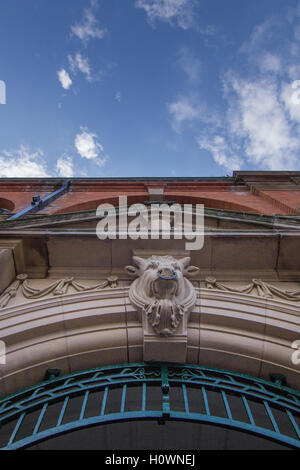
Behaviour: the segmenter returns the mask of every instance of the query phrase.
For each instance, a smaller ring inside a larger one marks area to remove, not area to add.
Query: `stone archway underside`
[[[128,286],[89,292],[73,293],[34,300],[24,299],[19,292],[7,306],[1,309],[1,339],[6,343],[6,364],[0,364],[0,397],[6,396],[43,381],[47,369],[59,369],[63,375],[111,364],[134,363],[144,361],[142,315],[131,304],[128,297]],[[190,316],[187,331],[187,346],[186,363],[218,368],[246,374],[269,381],[271,374],[284,374],[288,386],[299,390],[300,376],[299,366],[292,363],[292,356],[295,351],[292,347],[293,342],[299,339],[300,318],[298,305],[291,302],[201,288],[197,290],[198,296],[196,305]],[[171,353],[163,359],[168,363],[178,362]]]

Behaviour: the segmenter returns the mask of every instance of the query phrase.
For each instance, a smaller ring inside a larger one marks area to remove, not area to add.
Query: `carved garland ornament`
[[[190,281],[184,277],[197,273],[199,268],[190,265],[190,258],[188,257],[177,260],[171,256],[152,256],[148,259],[144,259],[134,256],[133,260],[137,267],[133,266],[128,266],[125,268],[128,274],[138,278],[130,285],[129,296],[130,300],[135,307],[141,309],[146,318],[150,323],[157,334],[164,336],[169,336],[174,334],[181,323],[183,319],[184,315],[188,315],[196,303],[196,293],[194,288]]]
[[[206,280],[206,287],[209,289],[218,289],[218,290],[236,293],[250,294],[257,293],[258,296],[266,298],[272,298],[276,296],[286,300],[293,301],[300,301],[300,289],[292,291],[288,290],[281,289],[270,284],[264,281],[257,279],[252,279],[252,282],[244,287],[238,288],[229,287],[224,284],[219,282],[215,278],[209,277]]]
[[[42,289],[37,289],[30,286],[28,282],[28,274],[21,274],[16,277],[16,279],[3,293],[0,297],[0,309],[6,307],[11,299],[11,298],[15,297],[20,287],[22,289],[22,293],[25,298],[32,299],[36,299],[44,297],[51,293],[54,295],[62,295],[67,293],[70,286],[71,286],[78,292],[85,292],[93,290],[102,289],[109,287],[113,288],[117,287],[118,278],[115,276],[110,276],[105,280],[95,285],[88,287],[77,282],[73,277],[61,279],[54,282],[50,285]]]

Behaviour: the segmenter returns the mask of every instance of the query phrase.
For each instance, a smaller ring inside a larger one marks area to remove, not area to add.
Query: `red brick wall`
[[[164,187],[164,200],[185,203],[204,203],[206,207],[229,210],[260,213],[269,215],[273,214],[288,215],[296,214],[300,206],[300,190],[280,191],[260,191],[256,194],[252,193],[247,185],[235,185],[233,181],[183,181],[156,181],[150,182],[136,181],[101,181],[91,180],[72,182],[68,193],[59,198],[39,213],[44,214],[62,213],[96,209],[100,203],[109,202],[118,206],[118,196],[127,194],[128,204],[149,201],[148,187]],[[19,211],[30,205],[33,195],[39,194],[41,198],[53,192],[58,187],[50,179],[45,182],[33,183],[22,181],[18,182],[0,181],[0,208],[2,203],[2,207],[12,209],[14,213]]]
[[[300,191],[284,191],[280,190],[278,191],[260,191],[260,196],[266,199],[274,201],[274,204],[281,208],[291,215],[297,213],[300,209]]]
[[[31,204],[32,197],[37,193],[31,190],[32,191],[21,191],[17,192],[17,191],[0,192],[0,207],[11,209],[9,208],[12,207],[13,213],[18,212]],[[49,194],[49,192],[45,193],[46,192],[39,192],[41,198]],[[5,199],[3,206],[1,204],[1,199]],[[0,187],[1,189],[1,184]]]

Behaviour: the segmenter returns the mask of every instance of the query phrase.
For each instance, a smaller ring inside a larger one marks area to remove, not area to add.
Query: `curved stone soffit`
[[[20,305],[2,307],[0,318],[1,338],[7,345],[6,364],[0,364],[0,395],[5,395],[42,381],[47,368],[57,368],[64,374],[102,365],[133,362],[145,359],[145,327],[140,310],[129,301],[129,287],[117,287],[115,278],[96,285],[93,290],[82,290],[77,293],[68,293],[65,287],[75,281],[68,281],[62,288],[61,280],[52,284],[52,291],[33,298]],[[292,347],[293,342],[300,339],[300,319],[299,306],[282,298],[278,300],[265,295],[250,295],[239,289],[226,288],[226,284],[213,284],[211,278],[206,289],[195,288],[196,303],[189,313],[189,320],[186,335],[186,362],[232,370],[267,379],[274,373],[284,374],[289,386],[300,389],[300,365],[293,364],[292,356],[295,351]],[[182,334],[177,332],[170,336],[164,336],[148,331],[150,343],[158,339],[166,344],[164,360],[173,363],[179,349],[182,353]],[[17,279],[20,287],[30,288],[30,283],[25,279]],[[58,287],[61,292],[53,294]],[[256,290],[258,284],[254,282]]]

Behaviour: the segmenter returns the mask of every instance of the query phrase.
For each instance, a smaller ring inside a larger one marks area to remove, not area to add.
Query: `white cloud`
[[[178,62],[179,66],[181,67],[186,74],[190,82],[196,82],[199,80],[201,68],[201,63],[199,59],[191,53],[191,51],[186,47],[182,47],[179,51],[178,57],[179,55]]]
[[[121,101],[121,92],[116,92],[115,96],[115,100],[119,102]]]
[[[248,54],[252,53],[265,47],[268,42],[274,37],[274,30],[278,28],[278,21],[273,17],[268,19],[263,23],[256,26],[250,36],[249,40],[243,43],[240,49],[240,52]]]
[[[8,178],[57,177],[73,178],[75,172],[73,159],[70,155],[64,154],[56,160],[54,168],[50,171],[48,169],[48,163],[43,150],[37,148],[33,150],[23,144],[17,149],[0,151],[0,178]],[[103,167],[109,157],[103,153],[103,147],[97,140],[97,135],[89,132],[85,128],[81,128],[81,132],[76,135],[75,146],[80,156],[93,161],[98,167]],[[77,174],[85,175],[83,168],[77,168]]]
[[[0,177],[20,177],[24,178],[29,177],[46,177],[50,176],[47,170],[47,165],[45,160],[43,151],[39,148],[34,151],[30,151],[28,147],[21,145],[19,149],[11,151],[3,151],[0,155]]]
[[[95,161],[96,165],[100,167],[100,168],[104,166],[108,160],[109,158],[109,156],[107,155],[102,156],[104,157],[99,158]]]
[[[286,68],[286,69],[288,76],[291,81],[298,80],[300,76],[300,63],[298,63],[298,64],[294,62],[295,63],[289,64]]]
[[[65,69],[61,69],[61,70],[57,72],[58,78],[61,84],[64,89],[68,90],[72,84],[72,80],[69,75],[67,71]]]
[[[288,114],[292,122],[300,123],[300,90],[299,88],[300,82],[296,81],[296,88],[293,88],[292,85],[294,82],[288,83],[290,82],[284,82],[282,85],[281,95],[281,99]]]
[[[92,80],[90,67],[89,63],[88,58],[84,57],[78,52],[75,56],[74,59],[70,54],[68,57],[69,62],[71,71],[76,75],[78,71],[79,71],[84,74],[87,80],[90,81]]]
[[[56,171],[59,177],[74,177],[73,161],[71,157],[66,155],[64,155],[58,159],[56,163]]]
[[[107,156],[101,155],[101,158],[99,155],[104,152],[103,146],[97,141],[98,137],[97,134],[90,132],[85,128],[81,127],[81,132],[76,135],[75,140],[75,146],[77,151],[81,157],[90,160],[95,160],[95,163],[99,166],[103,166],[107,160]]]
[[[300,104],[294,104],[292,97],[295,91],[292,87],[292,81],[300,78],[299,43],[293,41],[298,31],[300,11],[299,7],[287,16],[273,16],[263,23],[255,27],[248,41],[244,43],[240,50],[248,63],[255,67],[247,67],[247,76],[239,70],[228,73],[224,80],[225,88],[225,94],[228,104],[228,111],[223,130],[227,133],[227,141],[238,143],[241,152],[247,162],[266,170],[293,170],[299,168],[300,142]]]
[[[55,166],[50,172],[48,169],[48,163],[43,151],[39,148],[32,150],[28,146],[22,145],[17,149],[8,151],[4,149],[0,154],[0,177],[14,178],[51,177],[59,177],[72,178],[74,175],[74,163],[71,156],[64,154],[57,159]],[[96,135],[88,132],[82,128],[82,132],[76,136],[76,147],[78,152],[83,158],[92,159],[96,166],[103,167],[109,157],[103,154],[99,157],[100,152],[103,152],[103,147],[97,142]],[[77,175],[87,176],[83,168],[77,168]]]
[[[224,167],[229,171],[238,170],[241,168],[242,163],[242,159],[236,154],[228,144],[225,138],[221,136],[217,135],[212,138],[204,137],[196,137],[196,140],[200,148],[208,151],[212,153],[215,162]]]
[[[194,26],[195,20],[194,11],[194,7],[195,3],[194,0],[136,0],[135,4],[137,8],[143,8],[147,15],[149,22],[153,24],[155,20],[159,20],[168,22],[172,24],[176,23],[180,28],[187,29]]]
[[[261,71],[261,72],[265,73],[270,72],[280,73],[282,69],[282,65],[280,57],[278,55],[270,53],[271,52],[267,52],[261,56],[258,60],[258,65]]]
[[[200,147],[209,151],[217,163],[228,169],[239,169],[247,163],[266,170],[293,170],[297,168],[297,162],[300,150],[299,131],[299,126],[291,121],[287,112],[288,106],[288,91],[279,87],[276,80],[267,76],[263,78],[250,80],[242,77],[232,72],[226,76],[226,95],[229,104],[227,115],[224,119],[223,127],[216,132],[213,128],[201,133],[197,140]],[[282,102],[284,97],[287,102]],[[235,166],[231,167],[234,162]],[[218,134],[222,133],[222,137]]]
[[[195,106],[189,102],[185,97],[176,102],[168,104],[168,110],[171,116],[172,123],[172,127],[178,134],[181,130],[181,124],[185,121],[192,121],[199,118],[200,114],[200,110]]]
[[[101,29],[98,24],[98,22],[95,16],[95,10],[98,6],[96,1],[92,0],[89,8],[84,9],[83,16],[80,22],[75,24],[76,25],[71,26],[71,30],[72,34],[76,36],[86,44],[91,38],[95,38],[99,39],[103,38],[106,32],[106,29]]]
[[[180,133],[183,124],[187,122],[192,123],[197,120],[205,123],[212,123],[216,126],[219,125],[217,116],[211,111],[201,102],[197,96],[189,96],[187,97],[180,97],[177,102],[169,103],[167,106],[169,112],[171,116],[171,121],[172,127],[175,132]]]
[[[250,37],[239,50],[239,65],[229,71],[222,77],[226,110],[222,122],[222,126],[217,130],[212,126],[202,127],[197,134],[196,140],[201,149],[209,151],[216,162],[227,169],[238,169],[250,164],[252,168],[267,170],[294,170],[299,168],[300,156],[300,104],[295,103],[295,95],[300,102],[300,91],[292,88],[293,81],[300,79],[300,44],[293,40],[297,36],[300,14],[300,8],[297,14],[290,15],[289,21],[284,15],[280,18],[275,16],[269,19],[264,23],[255,27]]]
[[[236,104],[238,111],[238,122],[235,122],[235,134],[245,139],[244,144],[244,148],[249,161],[269,169],[274,170],[294,169],[296,165],[295,158],[295,153],[299,148],[299,143],[298,136],[294,135],[293,129],[280,99],[280,92],[276,83],[271,80],[265,79],[254,81],[244,80],[233,78],[232,84],[236,97]]]

